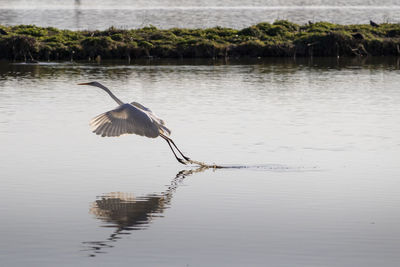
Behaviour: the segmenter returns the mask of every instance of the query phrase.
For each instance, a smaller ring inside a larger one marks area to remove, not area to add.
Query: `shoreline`
[[[377,56],[400,56],[400,24],[392,24],[386,23],[378,25],[363,24],[353,25],[342,25],[325,22],[310,23],[306,25],[300,25],[284,20],[280,20],[273,23],[260,23],[240,30],[218,27],[203,29],[172,28],[164,30],[151,26],[138,29],[125,30],[112,27],[103,31],[80,31],[62,30],[51,27],[39,27],[32,25],[4,26],[0,24],[0,59],[27,62],[61,60],[89,60],[116,59],[131,60],[145,58],[236,58],[248,57],[252,58],[277,57],[354,57]]]

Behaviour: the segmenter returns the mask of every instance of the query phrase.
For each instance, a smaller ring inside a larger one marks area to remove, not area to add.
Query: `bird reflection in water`
[[[143,230],[147,228],[154,218],[161,217],[161,213],[169,206],[174,193],[179,186],[186,177],[196,173],[205,171],[208,167],[200,167],[200,168],[189,170],[183,170],[179,172],[165,191],[159,194],[151,194],[141,197],[136,197],[131,193],[125,193],[117,192],[109,193],[92,203],[92,207],[90,209],[90,213],[94,214],[99,219],[106,223],[106,227],[117,228],[105,241],[94,241],[82,242],[90,253],[89,256],[94,257],[100,253],[105,253],[104,249],[114,247],[113,243],[119,239],[124,235],[129,235],[134,230]]]

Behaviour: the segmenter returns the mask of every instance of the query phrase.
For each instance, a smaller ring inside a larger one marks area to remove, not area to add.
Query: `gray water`
[[[279,19],[286,19],[303,25],[309,21],[328,21],[333,23],[350,24],[365,24],[372,20],[380,23],[387,22],[400,23],[400,4],[398,0],[341,0],[337,1],[325,0],[306,0],[302,1],[292,0],[244,0],[240,1],[230,0],[215,1],[211,0],[172,0],[168,1],[162,0],[140,0],[136,1],[122,0],[117,1],[109,0],[71,0],[67,1],[47,0],[0,0],[0,24],[10,25],[27,24],[56,27],[66,29],[85,30],[106,29],[112,26],[125,29],[142,27],[150,25],[165,29],[175,27],[201,28],[219,26],[235,28],[239,29],[261,22],[272,22]]]
[[[0,248],[0,266],[336,266],[398,266],[400,259],[400,166],[400,83],[399,62],[395,59],[370,59],[362,60],[328,59],[225,61],[145,61],[129,65],[123,62],[97,64],[89,63],[0,64]],[[172,137],[183,152],[194,159],[231,167],[226,169],[204,170],[177,163],[164,140],[130,135],[117,138],[102,138],[91,133],[88,123],[94,116],[114,108],[117,104],[100,89],[75,84],[94,80],[100,81],[111,88],[116,95],[125,101],[137,101],[149,107],[163,119],[172,130]]]

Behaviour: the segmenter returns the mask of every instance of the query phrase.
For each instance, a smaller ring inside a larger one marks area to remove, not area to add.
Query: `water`
[[[397,266],[400,260],[399,170],[400,146],[400,77],[397,59],[314,59],[302,59],[231,61],[144,61],[129,65],[123,62],[97,64],[89,63],[50,63],[39,65],[0,63],[0,215],[0,264],[6,266],[169,266]],[[167,122],[176,144],[193,159],[234,167],[226,169],[204,170],[178,164],[163,139],[150,139],[131,135],[118,138],[102,138],[91,133],[88,123],[91,118],[116,106],[112,99],[100,89],[75,84],[95,79],[109,86],[117,96],[126,101],[137,101],[148,106]]]
[[[64,1],[48,0],[37,1],[29,0],[0,0],[0,24],[10,25],[27,24],[34,24],[42,26],[51,26],[66,29],[85,30],[106,29],[112,26],[125,29],[142,27],[150,25],[165,29],[175,27],[201,28],[219,26],[237,28],[242,28],[261,22],[272,22],[278,19],[286,19],[303,25],[309,21],[326,21],[344,24],[365,24],[372,20],[380,23],[385,22],[400,23],[400,6],[398,0],[349,0],[332,1],[324,0],[308,0],[304,1],[288,0],[281,1],[277,0],[272,1],[252,0],[237,1],[231,0],[214,1],[208,0],[191,0],[187,1],[177,0],[168,1],[160,0],[141,0],[137,1],[119,0],[116,6],[116,1],[108,0],[91,1],[87,0]]]

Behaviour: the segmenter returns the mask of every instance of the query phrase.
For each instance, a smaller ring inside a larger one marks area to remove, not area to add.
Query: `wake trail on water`
[[[292,166],[281,164],[268,164],[248,165],[234,164],[230,165],[226,164],[218,165],[220,164],[205,164],[207,163],[189,159],[188,163],[196,165],[202,169],[242,169],[262,171],[288,172],[294,172],[313,171],[317,171],[321,170],[319,168],[315,166],[311,167],[299,166]]]

